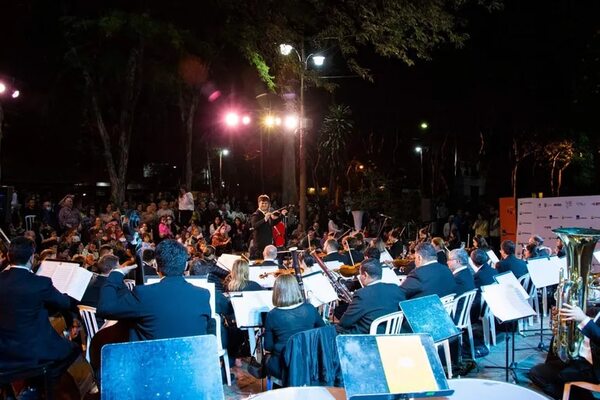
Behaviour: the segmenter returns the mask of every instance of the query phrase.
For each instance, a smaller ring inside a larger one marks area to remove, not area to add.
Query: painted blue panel
[[[460,334],[459,330],[455,325],[437,295],[432,295],[400,302],[400,307],[403,312],[405,317],[414,333],[426,333],[432,336],[434,342],[438,342]]]
[[[217,354],[217,344],[215,335],[198,336],[106,345],[102,350],[101,387],[101,396],[103,400],[164,399],[202,399],[211,400],[224,398],[220,366]]]

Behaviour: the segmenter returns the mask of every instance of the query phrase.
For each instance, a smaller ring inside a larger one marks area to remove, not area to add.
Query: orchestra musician
[[[194,286],[186,281],[183,276],[188,257],[186,247],[174,240],[168,239],[161,242],[155,249],[158,274],[161,278],[160,282],[150,285],[136,286],[133,291],[127,290],[123,280],[125,275],[137,266],[128,266],[115,269],[108,277],[107,283],[102,287],[97,312],[103,318],[117,320],[127,320],[130,325],[129,330],[130,340],[136,341],[200,335],[206,335],[211,313],[209,299],[210,295],[208,290]]]
[[[337,261],[341,262],[342,264],[349,265],[351,262],[348,256],[344,255],[339,252],[339,245],[336,239],[330,238],[325,241],[324,248],[326,255],[323,259],[324,262]]]
[[[299,247],[303,249],[317,249],[321,247],[319,239],[316,236],[316,232],[314,228],[310,227],[308,230],[307,235],[300,241],[300,245]]]
[[[250,252],[251,259],[258,259],[266,246],[273,244],[273,240],[272,227],[280,221],[282,215],[286,214],[288,210],[282,210],[280,213],[270,212],[270,200],[268,196],[263,194],[258,197],[258,209],[251,215],[250,220],[251,226],[253,229],[252,233],[253,241],[253,247]]]
[[[381,282],[382,274],[382,266],[378,259],[373,258],[362,261],[360,267],[359,281],[363,287],[353,293],[352,301],[342,316],[337,327],[338,332],[347,334],[349,333],[368,334],[370,329],[370,325],[376,318],[399,310],[399,302],[405,300],[404,294],[396,284],[390,284]]]
[[[400,239],[400,232],[397,228],[390,231],[388,239],[388,250],[392,258],[395,259],[400,258],[403,253],[404,249],[404,245]]]
[[[415,268],[408,274],[406,280],[402,283],[401,288],[408,299],[426,296],[436,294],[441,297],[457,292],[454,277],[446,265],[441,264],[437,260],[437,253],[434,247],[428,242],[419,243],[415,248]]]
[[[263,260],[258,264],[262,267],[275,266],[279,266],[279,263],[277,257],[278,252],[276,247],[272,245],[268,245],[264,248],[263,253]]]

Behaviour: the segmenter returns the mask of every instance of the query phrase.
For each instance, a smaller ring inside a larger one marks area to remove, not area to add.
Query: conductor
[[[281,214],[284,215],[288,212],[283,210],[279,213],[270,211],[270,198],[266,195],[263,194],[258,197],[258,209],[251,215],[250,220],[252,228],[253,244],[250,253],[252,259],[256,259],[261,257],[264,249],[267,245],[273,244],[273,240],[272,227],[278,223],[281,219]]]

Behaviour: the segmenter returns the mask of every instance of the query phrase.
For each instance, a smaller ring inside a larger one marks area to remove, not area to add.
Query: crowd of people
[[[331,320],[305,300],[294,273],[280,273],[272,287],[273,310],[267,313],[263,328],[264,348],[271,353],[264,364],[270,375],[281,378],[286,367],[282,357],[289,339],[296,333],[323,327],[326,322],[333,322],[339,334],[367,334],[374,319],[399,310],[400,301],[431,295],[459,295],[474,290],[478,291],[471,313],[472,324],[481,323],[481,287],[493,283],[495,274],[510,271],[518,278],[527,273],[526,259],[551,254],[565,255],[561,243],[553,250],[545,246],[539,236],[533,235],[520,258],[515,243],[509,240],[499,243],[497,211],[492,208],[487,219],[480,212],[473,221],[459,210],[437,229],[431,225],[419,230],[415,241],[404,236],[405,227],[388,226],[387,219],[367,218],[367,230],[344,229],[350,221],[349,212],[309,212],[311,224],[306,231],[297,221],[293,208],[278,208],[267,195],[259,195],[256,208],[233,199],[219,202],[195,197],[183,186],[175,199],[161,196],[146,203],[116,205],[109,203],[99,213],[94,205],[78,210],[72,195],[64,196],[55,210],[48,201],[38,210],[35,197],[12,220],[14,238],[3,252],[0,281],[0,370],[52,361],[55,382],[74,363],[84,364],[77,304],[95,307],[99,326],[106,320],[122,321],[130,341],[148,340],[207,334],[215,331],[213,311],[222,316],[222,345],[229,350],[230,359],[222,362],[234,365],[239,357],[249,356],[246,347],[249,339],[235,325],[235,316],[228,295],[233,292],[264,290],[265,285],[250,279],[250,268],[272,266],[285,270],[290,265],[276,245],[279,235],[284,237],[284,245],[315,251],[324,262],[337,261],[344,266],[334,273],[342,275],[336,280],[352,297],[339,302]],[[53,259],[77,264],[95,273],[80,302],[57,291],[49,279],[32,274],[45,261]],[[211,310],[208,291],[185,282],[184,275],[204,276],[215,285],[215,310]],[[78,382],[81,392],[97,396],[97,371],[89,371],[90,378]],[[241,254],[228,271],[217,263],[217,259],[223,253]],[[386,268],[404,277],[402,284],[387,283],[382,280]],[[57,310],[64,321],[63,332],[54,328],[49,321]],[[144,285],[144,277],[159,276],[160,284]],[[495,266],[489,257],[489,250],[497,251],[501,259]],[[571,311],[572,318],[590,325],[576,311]],[[130,291],[125,278],[130,278],[138,284]],[[303,257],[303,266],[311,266],[311,257]]]

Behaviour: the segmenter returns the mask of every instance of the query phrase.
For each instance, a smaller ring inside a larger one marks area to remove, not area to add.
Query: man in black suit
[[[210,295],[208,290],[194,286],[186,281],[183,276],[188,256],[186,248],[175,240],[168,239],[161,242],[156,248],[156,256],[157,268],[161,281],[153,285],[136,286],[133,291],[128,290],[123,281],[125,275],[137,266],[128,266],[113,270],[108,277],[106,284],[102,287],[97,312],[103,318],[116,320],[127,320],[130,324],[130,340],[148,340],[200,335],[207,335],[207,327],[212,314],[209,302]]]
[[[545,363],[536,365],[530,370],[529,375],[533,383],[540,387],[545,393],[556,399],[561,399],[565,382],[578,381],[583,381],[595,384],[600,383],[600,327],[599,314],[593,319],[587,316],[579,307],[570,305],[565,303],[560,311],[561,316],[564,320],[573,321],[577,324],[577,328],[582,332],[585,337],[579,351],[579,357],[566,363],[555,357],[548,357]],[[570,398],[577,399],[595,399],[589,391],[572,386]]]
[[[370,329],[370,325],[377,318],[395,312],[399,310],[399,302],[405,300],[405,296],[396,284],[381,283],[382,267],[378,260],[374,259],[369,259],[361,262],[359,279],[363,287],[355,292],[353,296],[352,301],[341,318],[337,329],[342,333],[368,334]]]
[[[345,265],[350,265],[349,257],[340,253],[339,250],[339,243],[334,239],[327,239],[323,247],[326,254],[323,258],[324,263],[325,262],[338,261]]]
[[[403,242],[400,239],[400,231],[397,229],[393,229],[389,234],[389,238],[388,242],[389,246],[389,252],[392,258],[395,259],[400,258],[404,250]]]
[[[277,248],[273,245],[268,245],[264,248],[263,253],[263,260],[260,264],[261,267],[275,266],[279,266],[279,263],[277,257],[278,252]]]
[[[400,287],[407,299],[416,298],[436,294],[440,297],[443,297],[456,292],[456,285],[454,277],[446,265],[437,262],[437,256],[436,251],[432,244],[424,242],[416,246],[415,251],[415,268],[407,276],[407,277]]]
[[[483,249],[475,249],[470,256],[475,266],[475,271],[474,278],[475,286],[478,290],[471,311],[471,321],[478,321],[481,310],[481,287],[496,283],[493,277],[499,273],[489,264],[489,257]]]
[[[473,273],[469,265],[467,252],[463,249],[454,249],[449,252],[449,256],[447,262],[456,282],[456,296],[458,297],[464,293],[475,289],[475,285]]]
[[[515,255],[515,251],[516,247],[515,243],[510,240],[506,240],[501,243],[500,253],[503,259],[497,263],[495,267],[498,273],[503,273],[511,270],[517,279],[524,275],[528,273],[527,265],[525,261],[518,259]]]
[[[86,290],[80,302],[83,306],[84,305],[96,308],[99,301],[101,288],[106,284],[108,276],[112,270],[119,267],[119,261],[118,257],[112,254],[106,254],[100,258],[97,264],[98,274],[94,275],[90,281]]]
[[[17,236],[10,244],[8,254],[9,265],[0,275],[0,371],[34,367],[39,363],[53,362],[51,369],[51,378],[56,381],[74,361],[81,357],[81,350],[73,343],[68,341],[53,328],[49,320],[49,309],[60,310],[69,310],[73,304],[70,297],[61,293],[54,287],[50,278],[34,275],[31,270],[35,244],[27,238]]]
[[[250,216],[250,223],[252,228],[253,246],[251,253],[251,257],[254,259],[259,258],[265,247],[273,243],[273,234],[272,230],[274,225],[275,225],[281,220],[280,216],[269,211],[270,205],[270,198],[266,195],[260,195],[258,198],[258,209]],[[285,216],[286,210],[284,210],[280,213]]]

